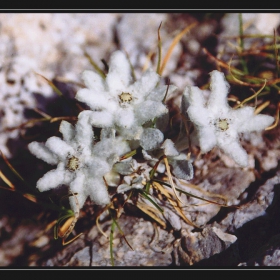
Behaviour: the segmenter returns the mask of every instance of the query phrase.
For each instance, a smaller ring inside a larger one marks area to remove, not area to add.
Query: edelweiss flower
[[[63,120],[60,126],[60,131],[63,136],[63,140],[55,136],[49,138],[44,145],[35,141],[28,145],[29,150],[37,157],[53,165],[57,164],[57,168],[48,172],[41,178],[37,181],[37,188],[41,191],[47,191],[64,184],[69,186],[70,190],[77,195],[80,208],[82,208],[88,195],[92,201],[99,205],[107,205],[110,201],[106,186],[102,177],[110,171],[113,165],[119,158],[119,156],[129,151],[128,144],[121,139],[113,138],[106,138],[93,145],[93,131],[91,126],[88,121],[86,114],[80,116],[75,128],[69,123]],[[75,210],[75,201],[74,197],[69,197],[71,208]]]
[[[160,78],[158,74],[151,70],[145,72],[141,78],[137,81],[133,83],[130,64],[124,53],[120,51],[116,51],[111,57],[109,63],[109,71],[105,80],[98,74],[92,71],[84,71],[83,76],[84,81],[87,88],[79,90],[76,95],[76,99],[87,104],[91,108],[90,120],[91,124],[96,127],[107,128],[114,128],[123,137],[128,140],[135,139],[139,140],[143,131],[142,125],[150,120],[168,113],[166,106],[162,102],[168,86],[157,87]],[[174,86],[169,86],[169,92],[175,91],[176,87]]]
[[[211,92],[208,102],[205,101],[202,91],[197,87],[189,87],[185,89],[184,96],[188,101],[189,105],[187,112],[190,119],[194,124],[196,131],[196,137],[202,153],[206,153],[216,146],[220,147],[224,152],[235,160],[235,162],[244,167],[248,166],[248,156],[246,152],[241,146],[239,142],[239,133],[256,131],[260,131],[272,124],[274,120],[274,118],[270,116],[261,114],[257,115],[254,114],[254,108],[250,107],[245,107],[237,109],[232,109],[227,102],[227,96],[229,89],[229,85],[226,81],[223,73],[215,70],[210,73],[211,77]]]

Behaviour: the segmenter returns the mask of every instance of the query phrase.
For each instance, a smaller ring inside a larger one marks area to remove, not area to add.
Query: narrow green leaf
[[[124,234],[124,233],[119,225],[117,221],[113,215],[111,215],[111,217],[118,229],[125,241],[130,248],[134,251],[134,250],[127,240]]]
[[[128,158],[133,156],[138,152],[135,150],[133,150],[124,155],[120,158],[120,161]]]
[[[101,77],[104,79],[106,78],[106,75],[105,74],[98,66],[93,60],[89,54],[85,51],[84,53],[85,57],[89,60],[90,63]]]
[[[109,239],[110,245],[110,254],[111,262],[112,266],[114,266],[114,262],[113,249],[113,235],[115,228],[116,225],[114,220],[113,218],[112,222],[110,234],[110,241]]]
[[[163,213],[164,211],[155,201],[151,199],[149,194],[145,192],[147,191],[140,189],[136,190],[140,192],[139,193],[153,204],[159,211]]]

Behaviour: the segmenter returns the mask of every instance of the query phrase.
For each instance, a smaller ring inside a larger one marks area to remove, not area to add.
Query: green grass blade
[[[85,57],[89,60],[90,63],[94,68],[99,75],[104,79],[106,78],[106,75],[105,74],[98,66],[93,60],[89,54],[85,51],[84,53]]]
[[[111,228],[109,241],[110,243],[110,257],[112,266],[114,266],[114,262],[113,249],[113,235],[115,228],[116,224],[114,220],[113,218]]]
[[[149,194],[144,190],[138,189],[140,190],[137,190],[142,196],[148,200],[162,213],[165,211],[155,202],[155,201],[151,199]]]

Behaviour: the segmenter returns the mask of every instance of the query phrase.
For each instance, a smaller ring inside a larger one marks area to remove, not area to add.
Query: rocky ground
[[[101,233],[96,224],[97,207],[88,201],[81,212],[73,233],[82,235],[70,244],[63,246],[60,239],[54,240],[53,226],[59,214],[48,206],[59,203],[59,190],[50,197],[35,191],[36,182],[50,167],[30,154],[26,145],[34,140],[44,141],[58,131],[59,121],[52,122],[40,121],[25,123],[33,119],[38,119],[48,115],[52,117],[72,117],[76,115],[64,102],[73,102],[76,91],[82,86],[81,73],[87,69],[93,69],[88,57],[93,58],[100,68],[104,66],[100,59],[107,61],[113,51],[119,49],[127,51],[137,77],[146,66],[156,68],[157,59],[158,29],[161,23],[160,34],[164,56],[176,35],[188,26],[194,25],[175,47],[162,75],[163,80],[178,85],[177,93],[168,97],[167,103],[174,120],[174,129],[169,134],[176,133],[176,116],[184,88],[189,85],[207,88],[210,71],[217,69],[229,75],[229,64],[240,68],[240,42],[236,39],[239,34],[239,15],[218,13],[207,14],[189,13],[151,13],[147,14],[135,13],[58,13],[24,14],[0,13],[0,148],[4,156],[21,175],[25,181],[20,180],[11,170],[2,158],[0,165],[0,266],[6,267],[93,266],[111,266],[109,239]],[[214,199],[218,197],[227,199],[227,207],[203,203],[195,198],[181,197],[188,206],[183,211],[187,218],[201,228],[196,229],[178,216],[172,209],[165,209],[166,228],[162,227],[149,216],[132,207],[124,211],[117,221],[133,251],[119,232],[115,229],[113,253],[115,266],[215,267],[280,266],[280,173],[279,169],[280,149],[280,129],[278,124],[274,129],[242,135],[241,143],[249,155],[249,167],[241,168],[216,148],[205,155],[198,156],[198,150],[193,150],[196,159],[194,163],[195,175],[188,185],[178,181],[176,183],[193,194]],[[262,54],[274,44],[273,33],[279,34],[280,14],[254,14],[242,15],[244,34],[259,35],[254,38],[244,38],[244,50],[251,50],[246,58],[250,69],[259,77],[268,77],[275,69],[278,62],[273,65],[273,47],[269,58]],[[276,85],[270,93],[259,98],[257,102],[271,101],[262,113],[276,116],[279,93]],[[231,96],[243,100],[252,94],[252,87],[230,80]],[[99,222],[103,232],[109,236],[112,222],[108,217],[102,216]],[[64,95],[67,99],[58,96],[46,79],[52,82]],[[32,202],[26,193],[37,195],[37,203]],[[14,184],[15,190],[11,191],[10,183]],[[152,59],[146,60],[150,53]]]

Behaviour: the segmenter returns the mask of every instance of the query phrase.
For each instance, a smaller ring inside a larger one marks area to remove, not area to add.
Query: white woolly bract
[[[96,156],[92,158],[90,163],[91,163],[89,167],[89,176],[87,177],[101,177],[105,175],[106,173],[110,172],[112,163],[110,164],[102,158]]]
[[[217,112],[218,111],[222,108],[229,108],[227,100],[227,96],[229,91],[229,85],[227,81],[226,82],[225,77],[223,73],[216,70],[210,72],[211,81],[210,86],[211,94],[208,101],[208,108],[210,107],[213,112]]]
[[[74,211],[77,209],[77,199],[78,201],[78,205],[79,209],[82,208],[88,195],[85,193],[85,189],[86,177],[84,173],[85,172],[77,172],[76,175],[75,179],[70,183],[70,189],[73,194],[75,194],[75,198],[74,196],[69,196],[69,201],[71,209]]]
[[[74,138],[75,134],[75,130],[74,126],[70,123],[66,121],[62,120],[61,124],[60,125],[59,130],[62,134],[63,138],[66,142],[69,142]]]
[[[85,70],[82,74],[82,78],[87,88],[88,88],[94,91],[98,92],[103,91],[105,90],[105,86],[104,81],[100,74],[94,72],[89,70]]]
[[[43,177],[38,180],[36,187],[37,187],[39,191],[44,192],[42,191],[47,191],[51,189],[53,189],[63,184],[67,185],[68,184],[72,181],[74,177],[72,173],[68,172],[65,172],[64,168],[63,163],[60,163],[57,168],[57,169],[47,172]]]
[[[174,85],[170,85],[168,86],[163,86],[153,89],[149,94],[149,100],[157,101],[158,102],[162,102],[166,94],[167,96],[167,97],[177,89],[178,88]]]
[[[32,154],[36,156],[37,158],[41,159],[46,162],[53,165],[56,164],[58,164],[58,159],[48,148],[47,149],[43,143],[40,143],[35,141],[28,144],[28,148]]]
[[[107,111],[88,111],[90,112],[90,116],[89,120],[91,125],[96,127],[105,128],[113,128],[114,126],[114,116],[111,112]],[[85,112],[84,110],[83,112]]]
[[[128,142],[119,137],[117,138],[107,138],[103,139],[94,145],[93,149],[92,149],[94,156],[102,158],[107,160],[108,161],[110,160],[112,164],[119,160],[119,157],[122,156],[130,151],[130,148]]]
[[[104,182],[103,178],[89,178],[87,182],[86,191],[90,198],[95,204],[100,205],[106,205],[110,202],[110,198],[108,193],[107,188]]]
[[[141,125],[148,121],[160,116],[163,115],[168,112],[168,110],[164,104],[155,101],[149,100],[147,100],[142,103],[135,106],[135,118],[137,121],[137,125]]]
[[[119,110],[115,112],[115,123],[117,126],[129,129],[134,125],[135,125],[135,115],[133,109],[134,108],[119,108]]]
[[[144,73],[142,77],[128,88],[136,99],[136,103],[139,103],[143,101],[148,95],[152,94],[152,91],[155,90],[156,86],[159,81],[159,75],[153,71],[152,70],[148,70],[148,71]],[[161,100],[157,100],[159,101],[162,102],[162,98]]]
[[[106,78],[106,83],[109,91],[121,91],[126,88],[129,84],[132,78],[131,75],[131,70],[129,62],[124,53],[120,51],[115,51],[111,56],[109,63],[109,72]]]
[[[84,149],[83,153],[90,153],[91,147],[93,145],[94,135],[92,126],[90,124],[90,117],[88,113],[90,113],[88,111],[84,111],[78,115],[78,121],[75,127],[76,132],[75,139],[75,140],[77,144],[76,146],[82,147]]]
[[[69,154],[74,154],[75,150],[68,144],[64,141],[58,137],[54,136],[52,136],[46,141],[45,146],[52,152],[56,155],[57,155],[60,160],[64,160]]]

